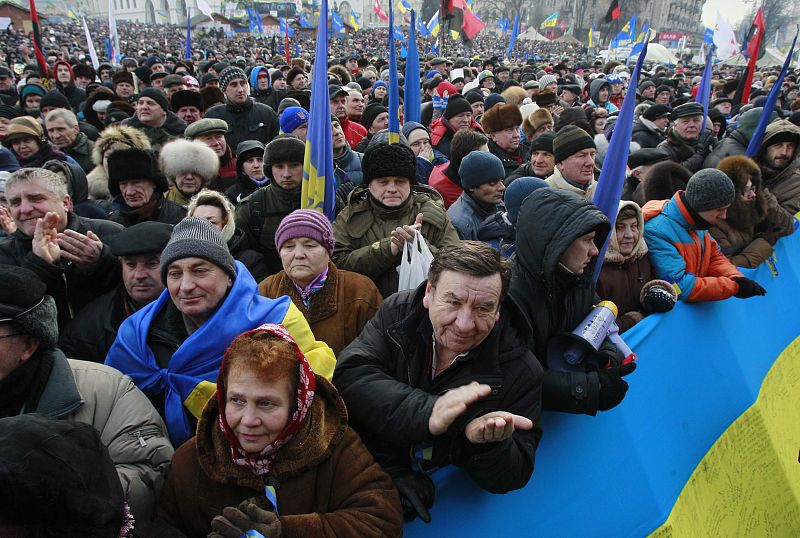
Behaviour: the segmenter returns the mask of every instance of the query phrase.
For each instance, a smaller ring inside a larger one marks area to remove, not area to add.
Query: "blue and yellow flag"
[[[544,20],[540,25],[540,29],[551,28],[556,27],[558,19],[559,14],[558,10]]]
[[[399,86],[397,74],[397,58],[394,32],[389,32],[389,85],[388,122],[389,144],[399,143],[400,139],[399,106]],[[389,27],[394,28],[393,8],[391,2],[389,4]]]
[[[411,10],[411,6],[408,0],[398,0],[397,4],[396,5],[399,10],[404,14],[409,13]]]
[[[594,28],[594,24],[592,24],[588,34],[588,47],[593,49],[594,45],[594,34],[595,30]]]
[[[358,16],[353,12],[352,11],[349,17],[349,23],[353,28],[355,32],[359,31],[360,27],[360,20]]]
[[[312,209],[322,212],[332,221],[335,216],[335,197],[336,181],[334,173],[330,106],[327,77],[328,61],[328,27],[326,17],[328,10],[328,0],[321,0],[320,21],[317,27],[317,36],[308,126],[308,135],[306,140],[301,197],[301,208]]]
[[[432,17],[426,26],[429,36],[436,37],[440,31],[440,25],[439,20],[440,10],[437,11]]]
[[[420,76],[419,59],[416,38],[416,12],[412,10],[406,50],[407,50],[404,82],[405,86],[404,97],[404,116],[406,121],[420,121],[421,96],[420,91]]]

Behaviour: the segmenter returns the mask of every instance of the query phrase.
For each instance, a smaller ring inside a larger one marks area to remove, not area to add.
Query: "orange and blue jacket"
[[[721,252],[716,242],[706,230],[696,230],[695,222],[680,196],[683,191],[678,191],[671,200],[650,201],[641,209],[646,223],[644,235],[649,251],[651,262],[657,274],[663,279],[674,284],[680,300],[689,301],[709,301],[726,299],[738,293],[739,284],[732,278],[743,276],[733,264]]]

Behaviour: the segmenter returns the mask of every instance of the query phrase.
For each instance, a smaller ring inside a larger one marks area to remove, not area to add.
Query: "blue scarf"
[[[171,299],[168,290],[164,290],[158,299],[138,311],[123,322],[118,331],[118,336],[109,351],[105,364],[115,368],[130,376],[139,389],[150,396],[165,392],[165,421],[173,446],[178,447],[192,436],[184,405],[188,397],[204,382],[215,384],[224,352],[237,335],[266,323],[282,324],[291,302],[287,296],[276,299],[270,299],[259,295],[256,282],[242,263],[236,260],[236,278],[227,296],[214,314],[184,341],[169,361],[167,368],[160,368],[146,341],[152,321]]]

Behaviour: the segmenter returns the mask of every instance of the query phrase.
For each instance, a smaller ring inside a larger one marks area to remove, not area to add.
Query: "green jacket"
[[[337,267],[366,275],[373,280],[384,298],[398,291],[399,274],[397,270],[401,260],[401,254],[394,255],[391,251],[391,231],[400,226],[413,224],[417,213],[423,213],[422,234],[434,255],[443,246],[459,241],[458,234],[447,216],[441,195],[432,188],[422,185],[414,185],[409,199],[401,207],[390,209],[379,207],[368,195],[367,185],[360,185],[350,193],[347,205],[334,220],[333,227],[336,242],[332,257]]]

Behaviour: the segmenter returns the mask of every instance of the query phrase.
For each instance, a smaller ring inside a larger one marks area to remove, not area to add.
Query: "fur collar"
[[[632,207],[636,210],[639,229],[639,239],[631,253],[627,256],[623,256],[619,250],[619,244],[616,235],[616,231],[612,230],[609,241],[609,245],[604,259],[604,263],[613,263],[620,264],[635,261],[641,258],[649,252],[644,237],[644,221],[641,209],[635,202],[629,201],[620,201],[618,210],[618,214],[624,207]]]

